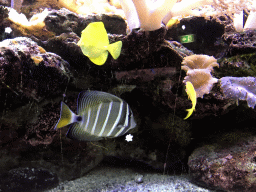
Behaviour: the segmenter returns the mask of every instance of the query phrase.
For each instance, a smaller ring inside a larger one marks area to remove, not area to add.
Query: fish
[[[104,138],[112,138],[122,136],[130,130],[136,127],[136,123],[131,109],[125,101],[118,97],[109,93],[104,92],[100,91],[83,91],[79,93],[77,104],[77,115],[73,112],[70,109],[64,102],[61,102],[61,107],[60,118],[55,126],[55,130],[70,124],[72,124],[67,132],[66,137],[72,139],[80,141],[95,141],[100,140]]]
[[[81,37],[77,44],[81,49],[84,55],[86,55],[90,60],[92,62],[97,65],[103,65],[106,61],[108,57],[108,52],[111,54],[114,59],[116,59],[120,56],[122,45],[122,41],[118,41],[114,43],[110,44],[106,29],[105,28],[103,22],[95,22],[88,24],[88,25],[82,32]]]
[[[178,18],[174,18],[170,19],[166,25],[166,28],[169,29],[175,26],[176,24],[177,26],[180,22]]]
[[[189,81],[187,81],[186,84],[186,92],[188,96],[188,97],[192,102],[192,108],[188,109],[185,110],[189,112],[188,113],[186,117],[185,116],[184,120],[190,117],[195,109],[196,104],[197,100],[196,94],[193,84]]]

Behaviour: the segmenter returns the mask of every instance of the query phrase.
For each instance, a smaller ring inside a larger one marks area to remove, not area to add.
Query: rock
[[[50,11],[48,15],[45,19],[46,29],[53,32],[57,35],[59,35],[62,33],[74,32],[75,33],[79,36],[81,35],[81,32],[89,23],[94,22],[101,21],[103,22],[108,33],[115,34],[125,34],[126,32],[126,25],[125,21],[121,17],[117,15],[113,15],[99,14],[98,15],[94,14],[89,15],[85,17],[77,14],[68,10],[64,8],[63,8],[59,10],[54,10]]]
[[[55,187],[59,184],[59,180],[57,176],[57,175],[46,169],[29,167],[24,167],[22,168],[12,169],[5,174],[1,174],[0,176],[1,180],[0,189],[1,191],[10,192],[15,192],[24,191],[28,192],[37,191],[42,191],[51,188]]]
[[[166,39],[170,39],[183,43],[184,46],[192,51],[197,54],[207,54],[212,55],[212,53],[216,54],[219,50],[216,50],[215,43],[219,37],[220,38],[224,33],[224,30],[225,26],[218,20],[220,19],[213,18],[209,18],[192,16],[190,17],[186,17],[181,19],[177,25],[170,28],[167,32]],[[192,34],[194,39],[190,42],[182,42],[181,37],[186,38],[191,37]],[[183,27],[181,26],[185,26],[185,30]]]
[[[0,43],[0,111],[1,116],[0,133],[0,146],[1,150],[0,161],[0,168],[1,172],[5,172],[13,168],[20,167],[29,166],[33,167],[38,166],[50,170],[59,176],[59,180],[67,180],[78,177],[94,167],[102,160],[103,156],[101,151],[98,146],[89,146],[89,144],[73,143],[71,140],[65,139],[65,133],[61,136],[64,137],[60,140],[60,133],[54,130],[55,125],[58,120],[60,112],[60,101],[64,98],[69,83],[72,82],[73,77],[70,71],[69,63],[56,54],[47,51],[30,39],[26,37],[19,37],[5,40]],[[68,103],[75,112],[74,105],[76,108],[76,101],[79,91],[70,93]]]
[[[17,98],[24,97],[35,100],[38,102],[43,100],[43,98],[55,95],[59,95],[66,88],[67,84],[71,77],[69,70],[69,64],[65,61],[59,56],[53,53],[47,52],[30,39],[25,37],[18,37],[13,39],[6,39],[0,43],[0,68],[1,70],[0,77],[2,85],[1,91],[10,92],[16,96]]]
[[[8,27],[9,27],[9,25],[7,21],[8,15],[8,9],[5,7],[1,5],[0,6],[0,41],[1,41],[6,38],[7,34],[5,32],[5,28]]]
[[[235,32],[237,33],[227,33],[223,35],[223,41],[229,46],[227,50],[227,56],[234,56],[238,54],[240,55],[243,54],[254,53],[256,48],[255,49],[256,41],[256,31],[254,30],[246,30],[245,32],[241,33]]]
[[[189,158],[188,163],[190,170],[190,172],[194,180],[201,183],[208,187],[219,189],[231,192],[240,192],[238,191],[254,192],[256,189],[256,181],[255,177],[256,167],[256,155],[255,153],[256,137],[247,137],[251,135],[249,134],[238,132],[237,132],[227,134],[219,139],[219,143],[205,146],[196,149]]]

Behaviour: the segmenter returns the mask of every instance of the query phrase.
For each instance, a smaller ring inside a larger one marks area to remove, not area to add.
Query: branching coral
[[[172,17],[177,16],[187,16],[191,14],[191,9],[204,5],[213,3],[213,0],[193,0],[195,1],[188,0],[184,0],[176,4],[177,0],[160,0],[156,1],[148,0],[120,0],[123,9],[130,29],[131,30],[138,27],[146,31],[151,31],[159,29],[161,26],[162,22],[167,23]]]
[[[159,0],[154,2],[150,1],[142,0],[133,0],[133,2],[137,11],[140,23],[140,28],[144,30],[150,31],[158,29],[161,27],[162,21],[164,17],[167,13],[171,11],[172,8],[176,2],[176,0]]]
[[[125,13],[126,19],[127,19],[130,30],[139,26],[137,25],[140,24],[140,28],[146,31],[151,31],[159,29],[161,27],[162,21],[165,15],[169,12],[170,12],[177,0],[160,0],[156,1],[142,0],[120,0],[123,9]]]
[[[233,17],[234,13],[238,13],[243,10],[248,10],[248,6],[250,9],[252,0],[238,0],[234,1],[228,0],[181,0],[183,1],[177,0],[159,0],[154,1],[152,0],[120,0],[123,9],[128,23],[129,29],[131,30],[140,26],[140,28],[146,31],[150,31],[159,29],[161,27],[161,23],[167,24],[170,19],[174,17],[185,17],[190,15],[199,16],[213,16],[228,15],[229,17]],[[201,9],[201,7],[206,7],[206,9]]]
[[[177,3],[173,6],[171,10],[163,19],[163,23],[166,24],[172,17],[183,16],[181,17],[192,15],[197,15],[199,14],[198,11],[193,11],[194,8],[198,8],[198,7],[206,5],[210,5],[213,4],[213,0],[184,0],[182,1]]]
[[[254,107],[256,104],[256,78],[254,77],[223,77],[220,79],[221,85],[221,89],[222,87],[223,92],[227,98],[233,99],[237,101],[240,99],[241,100],[247,100],[247,103],[249,107],[254,108]]]

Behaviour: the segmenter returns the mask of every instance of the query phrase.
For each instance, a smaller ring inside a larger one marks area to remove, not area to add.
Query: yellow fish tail
[[[167,29],[169,29],[173,27],[175,25],[176,25],[180,23],[178,19],[177,18],[173,18],[171,19],[170,19],[166,25]]]
[[[187,109],[188,113],[186,117],[183,119],[186,119],[192,115],[192,114],[195,109],[196,104],[197,100],[196,92],[192,83],[188,81],[186,83],[186,91],[188,95],[188,97],[192,102],[192,107],[191,109]]]
[[[184,120],[190,117],[192,114],[194,110],[194,108],[190,108],[192,109],[187,109],[185,110],[189,112],[188,113],[186,117],[185,116]]]
[[[120,56],[122,44],[122,41],[118,41],[114,43],[113,43],[108,46],[108,50],[114,59],[116,59]]]
[[[75,118],[76,116],[64,102],[61,102],[61,107],[60,118],[55,127],[55,129],[63,127],[72,123],[75,122]]]

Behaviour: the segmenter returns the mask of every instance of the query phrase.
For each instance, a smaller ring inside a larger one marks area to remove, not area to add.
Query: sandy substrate
[[[118,168],[106,166],[99,166],[85,176],[81,178],[61,184],[57,187],[53,189],[44,192],[163,192],[167,191],[174,192],[212,192],[212,190],[208,190],[191,183],[188,175],[174,176],[160,174],[144,173],[140,173],[133,169],[129,168]]]

